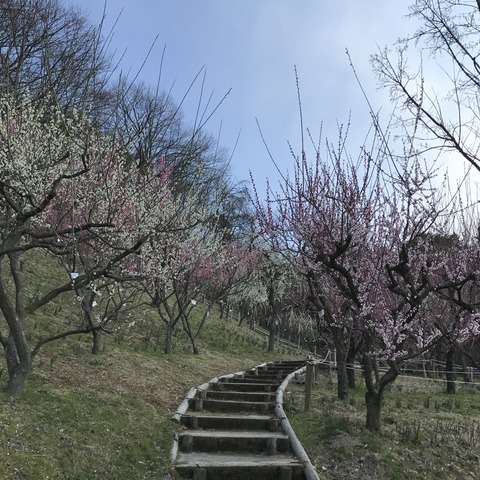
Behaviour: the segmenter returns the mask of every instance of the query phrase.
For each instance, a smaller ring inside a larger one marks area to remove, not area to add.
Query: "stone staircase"
[[[185,429],[178,436],[178,450],[175,461],[176,471],[183,477],[196,480],[215,479],[244,480],[295,480],[306,479],[305,466],[293,453],[289,436],[281,429],[281,421],[275,413],[277,390],[287,375],[304,366],[306,361],[291,361],[266,364],[242,373],[215,379],[188,400],[188,408],[178,416]]]

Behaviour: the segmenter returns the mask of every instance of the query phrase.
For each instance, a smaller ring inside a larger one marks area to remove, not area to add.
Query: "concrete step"
[[[285,361],[273,362],[272,364],[268,364],[268,366],[279,366],[279,365],[283,366],[287,366],[296,368],[296,367],[300,368],[306,364],[307,360],[292,360],[290,361]]]
[[[253,431],[245,431],[191,430],[183,431],[179,436],[179,445],[180,451],[189,453],[193,451],[198,452],[232,452],[265,453],[268,455],[275,455],[278,453],[286,453],[290,447],[289,437],[281,432]]]
[[[284,374],[273,374],[269,373],[261,374],[257,375],[251,374],[247,372],[244,376],[243,378],[246,379],[253,379],[259,382],[265,383],[265,382],[269,381],[273,382],[282,383],[285,378],[288,374],[282,375]]]
[[[273,415],[212,415],[211,414],[186,414],[181,417],[181,423],[190,429],[210,429],[239,430],[254,430],[277,431],[280,429],[279,419]]]
[[[282,382],[280,382],[276,379],[272,379],[261,377],[250,375],[252,376],[246,376],[232,377],[227,379],[220,382],[218,383],[256,383],[263,384],[267,383],[276,384],[278,385]]]
[[[280,372],[288,374],[303,367],[304,365],[293,366],[273,365],[272,366],[268,366],[266,370],[259,370],[262,372],[276,372],[274,373]]]
[[[285,372],[285,374],[287,374],[296,369],[283,368],[279,368],[279,369],[271,367],[273,368],[269,369],[271,368],[259,369],[254,369],[248,370],[244,373],[247,374],[252,374],[261,376],[262,375],[271,375],[278,374],[281,372]]]
[[[205,393],[207,399],[221,399],[241,401],[252,402],[250,401],[259,402],[271,402],[275,401],[276,391],[271,392],[257,391],[244,391],[242,392],[234,390],[235,391],[225,390],[212,390],[208,389]]]
[[[178,472],[195,480],[277,480],[306,480],[303,465],[292,455],[287,454],[270,456],[264,455],[214,454],[208,453],[180,453],[175,466]]]
[[[211,384],[210,389],[220,391],[232,390],[237,391],[253,391],[276,392],[281,383],[261,383],[243,382],[245,383],[237,382],[226,382],[224,381]]]
[[[254,402],[208,399],[201,399],[195,398],[189,400],[189,407],[197,412],[204,410],[209,411],[238,412],[246,411],[251,412],[257,412],[263,414],[267,414],[273,412],[275,406],[275,402]]]
[[[246,371],[244,376],[247,377],[252,377],[250,376],[257,377],[285,377],[290,373],[289,371],[285,372],[286,371],[282,369],[283,370],[248,370]]]

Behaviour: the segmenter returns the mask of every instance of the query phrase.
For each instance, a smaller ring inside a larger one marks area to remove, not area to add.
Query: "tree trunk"
[[[456,375],[454,371],[454,359],[455,349],[452,345],[447,353],[446,358],[446,371],[447,393],[450,394],[456,394],[456,386],[455,382],[456,378]]]
[[[355,373],[355,369],[354,365],[356,354],[355,350],[350,346],[350,347],[347,354],[346,360],[347,366],[346,365],[347,371],[347,376],[348,388],[353,389],[357,388],[356,387]]]
[[[28,379],[32,369],[31,359],[29,355],[24,358],[19,358],[13,339],[10,335],[7,343],[5,351],[8,371],[9,375],[9,379],[5,388],[5,392],[11,395],[20,396],[24,393]]]
[[[96,295],[94,291],[89,288],[84,294],[81,304],[82,312],[83,312],[82,319],[82,328],[91,329],[93,342],[92,343],[91,354],[96,355],[100,353],[101,334],[100,330],[93,330],[94,326],[93,305]]]
[[[337,373],[337,395],[339,399],[344,400],[348,399],[348,386],[347,363],[347,354],[344,340],[343,333],[340,328],[332,327],[332,335],[336,351]]]
[[[101,340],[102,336],[100,330],[97,329],[92,331],[93,339],[93,341],[91,353],[94,355],[98,355],[100,353],[101,347]]]
[[[393,361],[389,362],[390,369],[377,381],[374,380],[375,376],[374,367],[374,359],[372,355],[364,354],[362,360],[362,364],[364,371],[367,391],[365,395],[365,401],[367,413],[366,418],[366,428],[373,433],[377,433],[380,431],[381,421],[381,414],[383,397],[385,389],[389,384],[393,383],[399,374],[398,366]]]
[[[345,352],[340,352],[337,347],[337,395],[339,399],[344,400],[348,400],[348,382],[347,365]]]
[[[11,376],[14,374],[15,370],[18,366],[18,357],[16,348],[14,340],[11,334],[10,334],[7,340],[7,342],[4,350],[5,354],[5,359],[9,376]]]
[[[270,324],[269,333],[268,345],[267,350],[269,352],[274,352],[275,348],[275,344],[277,329],[278,324],[277,320],[275,316],[272,316]]]
[[[380,377],[381,379],[380,372],[377,355],[376,357],[376,354],[372,359],[373,368],[375,375],[375,379],[377,383],[380,382]]]
[[[462,368],[463,374],[463,382],[467,383],[471,382],[471,378],[470,369],[467,363],[466,355],[462,352],[461,357]]]
[[[6,285],[1,271],[2,263],[0,260],[0,309],[8,325],[9,333],[5,354],[9,372],[9,380],[5,389],[8,394],[17,395],[21,395],[25,390],[27,381],[32,368],[31,356],[23,324],[24,324],[25,313],[23,293],[23,286],[20,271],[20,267],[17,254],[9,255],[11,273],[15,284],[15,296],[12,302],[9,290]]]
[[[170,322],[166,324],[166,332],[164,346],[164,353],[167,354],[171,353],[172,348],[173,344],[173,337],[174,325]]]
[[[366,427],[369,431],[374,432],[379,432],[381,423],[381,414],[383,395],[384,389],[379,392],[375,393],[367,391],[365,394],[365,400],[367,412],[366,417]]]

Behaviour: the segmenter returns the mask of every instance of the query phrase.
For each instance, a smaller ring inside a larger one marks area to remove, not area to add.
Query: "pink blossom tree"
[[[116,286],[123,283],[141,280],[141,272],[132,270],[131,252],[138,256],[148,249],[144,242],[161,242],[164,235],[172,226],[173,217],[177,217],[181,208],[179,204],[174,202],[169,186],[169,171],[161,157],[151,168],[141,170],[131,163],[126,152],[115,141],[108,151],[102,153],[98,144],[91,154],[93,164],[87,173],[74,185],[64,185],[60,192],[64,203],[54,205],[48,210],[49,218],[62,222],[61,228],[63,232],[59,237],[70,253],[59,257],[68,273],[82,312],[82,328],[90,330],[93,335],[93,352],[99,351],[100,332],[105,331],[105,319],[111,319],[111,315],[94,315],[95,306],[100,306],[103,291],[107,291],[106,304],[112,306],[114,302],[112,291],[120,292]],[[100,235],[95,231],[72,232],[71,227],[76,222],[104,216],[114,219],[115,227]],[[98,322],[91,321],[95,317],[99,318]]]
[[[326,159],[316,150],[316,162],[308,164],[305,152],[295,160],[293,178],[286,177],[278,193],[269,193],[265,207],[257,198],[257,213],[262,233],[273,249],[282,253],[306,280],[309,290],[308,302],[324,317],[337,351],[338,396],[345,399],[348,393],[346,367],[347,351],[353,346],[361,357],[366,386],[367,428],[377,432],[380,427],[381,405],[385,388],[397,378],[401,361],[430,349],[441,336],[429,307],[434,296],[450,288],[458,288],[475,280],[477,273],[458,269],[445,275],[445,258],[432,241],[432,235],[448,235],[454,227],[452,203],[446,202],[445,190],[434,184],[434,170],[426,165],[407,142],[400,156],[394,156],[383,135],[375,137],[372,150],[363,149],[355,162],[346,152],[345,136],[341,132],[337,148],[327,143]],[[377,378],[374,362],[377,357],[388,364],[387,371]],[[457,266],[464,260],[459,254]]]
[[[198,339],[204,327],[212,306],[221,299],[226,300],[230,294],[234,295],[251,274],[257,255],[255,250],[241,245],[234,241],[224,243],[220,233],[203,221],[209,217],[206,211],[202,213],[197,202],[192,201],[190,213],[186,207],[182,212],[184,225],[193,225],[191,215],[195,216],[199,223],[191,228],[177,228],[174,241],[152,244],[147,262],[144,253],[139,259],[139,270],[144,275],[143,288],[150,297],[152,306],[156,308],[158,315],[166,327],[164,352],[169,354],[173,345],[173,334],[177,325],[181,324],[183,331],[189,338],[194,355],[199,353]],[[200,301],[203,303],[201,316],[194,327],[191,321],[191,315],[194,310],[199,310]],[[180,222],[180,215],[175,219]]]
[[[305,155],[295,159],[293,179],[287,176],[278,193],[268,193],[265,207],[257,200],[257,209],[260,227],[266,239],[275,251],[282,252],[298,273],[304,277],[308,290],[308,307],[323,317],[328,327],[337,352],[338,378],[338,396],[345,399],[348,394],[347,367],[347,353],[356,332],[355,326],[361,307],[361,287],[355,280],[367,272],[360,272],[361,258],[366,256],[363,240],[367,238],[380,205],[379,190],[379,170],[365,153],[360,160],[366,170],[362,177],[357,172],[358,166],[344,158],[345,139],[341,133],[338,149],[330,145],[327,152],[330,163],[322,161],[318,149],[315,164],[309,165]],[[373,267],[366,264],[364,268]]]
[[[205,269],[212,273],[210,269],[210,256],[215,254],[217,247],[216,239],[204,234],[201,228],[184,229],[181,234],[177,234],[177,241],[167,244],[159,244],[155,246],[152,262],[145,269],[144,289],[151,299],[151,305],[155,307],[160,318],[166,326],[164,353],[170,353],[173,346],[173,337],[176,326],[180,323],[191,340],[193,353],[198,353],[198,347],[196,341],[207,317],[209,308],[205,310],[197,335],[193,332],[188,319],[195,307],[205,285],[196,282],[196,278]]]

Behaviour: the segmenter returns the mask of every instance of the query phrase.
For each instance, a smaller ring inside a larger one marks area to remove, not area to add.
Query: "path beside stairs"
[[[180,475],[197,480],[224,479],[233,480],[295,480],[306,479],[305,466],[293,453],[288,435],[282,431],[280,419],[274,414],[276,392],[287,375],[304,366],[306,361],[287,361],[266,364],[246,372],[229,377],[221,377],[218,381],[209,383],[208,388],[197,393],[195,397],[189,399],[188,409],[180,417],[180,422],[186,428],[178,435],[178,450],[175,462],[175,466]]]

